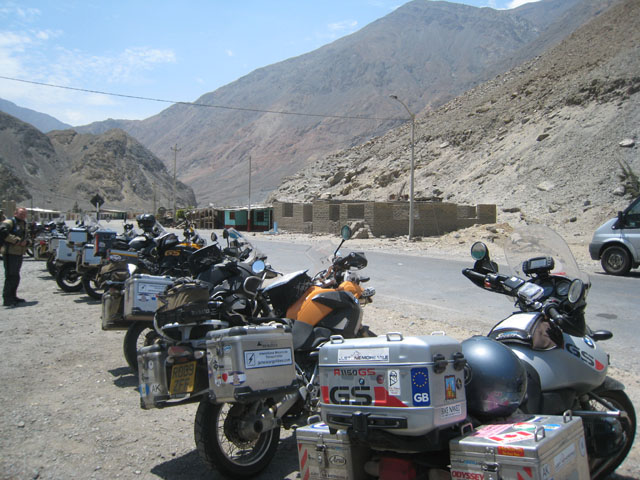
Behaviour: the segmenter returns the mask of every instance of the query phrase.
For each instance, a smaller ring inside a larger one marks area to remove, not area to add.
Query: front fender
[[[608,391],[622,391],[626,389],[623,383],[617,380],[612,378],[613,377],[606,376],[604,382],[598,387],[593,392],[597,394],[601,392]]]

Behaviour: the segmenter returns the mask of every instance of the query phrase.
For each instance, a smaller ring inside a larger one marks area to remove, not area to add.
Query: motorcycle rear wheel
[[[243,439],[237,428],[237,421],[239,417],[234,415],[234,409],[244,408],[239,405],[231,405],[227,403],[215,404],[205,399],[200,402],[196,415],[194,430],[196,445],[199,453],[204,462],[210,467],[231,478],[250,478],[256,475],[267,467],[275,455],[279,443],[280,433],[280,427],[263,432],[254,439]]]
[[[71,293],[72,292],[78,292],[82,290],[81,275],[76,270],[76,266],[74,262],[69,262],[63,264],[57,272],[56,275],[56,281],[58,285],[63,291]]]
[[[151,345],[157,341],[160,337],[154,329],[151,321],[136,321],[131,324],[126,333],[124,338],[123,345],[124,356],[127,363],[136,374],[138,370],[137,355],[137,351],[142,347]]]
[[[599,396],[610,403],[616,408],[627,413],[629,418],[628,421],[620,420],[624,430],[625,442],[619,453],[612,458],[603,460],[601,459],[594,459],[589,461],[589,466],[593,480],[603,480],[616,470],[625,459],[631,448],[635,437],[636,427],[636,415],[633,405],[631,401],[624,391],[616,390],[608,390],[598,393]],[[605,410],[604,406],[591,399],[590,404],[591,410],[597,410],[601,411]]]
[[[96,283],[96,278],[98,271],[97,269],[91,269],[84,273],[83,274],[81,280],[84,289],[87,294],[92,298],[97,300],[101,300],[103,291],[104,290],[100,289]]]

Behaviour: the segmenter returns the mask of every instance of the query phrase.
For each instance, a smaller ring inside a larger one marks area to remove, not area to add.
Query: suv
[[[622,212],[618,212],[618,216],[607,221],[596,230],[589,246],[590,257],[595,260],[601,260],[601,265],[606,272],[613,275],[626,275],[632,267],[637,268],[640,264],[640,197],[638,197]]]

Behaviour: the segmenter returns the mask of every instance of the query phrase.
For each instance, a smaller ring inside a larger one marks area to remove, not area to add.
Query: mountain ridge
[[[499,208],[499,221],[546,223],[572,235],[576,232],[590,232],[605,219],[626,206],[631,198],[640,194],[638,145],[640,118],[640,1],[626,0],[615,5],[567,37],[564,41],[537,57],[457,97],[436,110],[416,117],[415,166],[416,198],[420,200],[451,201],[458,203],[496,203]],[[309,201],[315,198],[382,200],[407,195],[410,169],[409,125],[406,124],[364,144],[328,157],[316,165],[290,176],[270,198],[284,201]]]
[[[178,145],[180,152],[177,158],[180,178],[195,189],[200,204],[211,202],[221,205],[246,202],[250,156],[252,165],[252,196],[257,202],[278,186],[282,177],[333,152],[362,143],[402,123],[405,112],[387,97],[392,93],[401,93],[413,111],[443,103],[486,77],[482,70],[489,64],[499,65],[501,60],[533,41],[556,20],[570,14],[581,4],[588,13],[603,3],[589,0],[545,0],[513,10],[499,11],[443,2],[416,0],[373,22],[357,32],[311,52],[261,68],[197,99],[195,103],[210,107],[174,105],[146,120],[121,122],[120,126],[144,144],[168,165],[174,161],[171,147]],[[387,119],[379,121],[334,118],[355,115]],[[311,116],[277,115],[266,111],[308,112]],[[78,131],[99,131],[101,124],[93,124]],[[245,111],[233,110],[233,106],[246,107]]]
[[[31,199],[34,206],[57,209],[64,211],[77,207],[86,210],[91,209],[90,198],[99,193],[106,201],[104,208],[152,211],[154,192],[173,192],[173,181],[163,163],[135,139],[121,130],[113,129],[99,135],[77,133],[73,130],[55,130],[45,134],[31,125],[0,111],[0,190],[3,194],[3,199],[13,200],[24,205],[25,201]],[[192,190],[181,182],[176,182],[176,196],[180,205],[195,205],[195,196]],[[157,204],[172,208],[171,199],[165,195],[157,199]]]

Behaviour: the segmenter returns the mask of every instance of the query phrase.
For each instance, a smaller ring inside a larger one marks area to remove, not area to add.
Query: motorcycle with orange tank
[[[351,237],[351,229],[346,225],[342,230],[342,241],[333,254],[330,265],[312,277],[307,274],[308,270],[294,272],[285,276],[263,289],[263,294],[267,296],[276,316],[293,320],[292,330],[295,349],[315,348],[319,344],[325,341],[333,334],[339,334],[346,338],[353,338],[357,336],[371,336],[367,327],[362,324],[362,306],[370,303],[375,292],[374,288],[365,288],[361,285],[370,279],[356,272],[366,267],[368,262],[363,252],[351,252],[343,257],[338,253],[344,242]]]
[[[290,333],[295,377],[293,390],[235,401],[217,397],[213,391],[201,399],[196,415],[195,428],[196,444],[201,458],[211,467],[233,478],[250,478],[265,469],[275,455],[282,427],[288,429],[312,423],[313,418],[319,418],[320,390],[318,380],[318,348],[336,334],[345,338],[368,337],[375,335],[362,323],[362,307],[372,301],[375,290],[361,286],[370,279],[357,273],[368,265],[364,252],[352,252],[343,256],[338,253],[345,241],[351,237],[351,229],[346,225],[341,232],[342,240],[330,259],[330,265],[311,278],[306,270],[288,274],[258,291],[273,308],[273,316],[265,320],[283,324],[286,332]],[[252,351],[245,351],[243,368],[248,369]],[[286,368],[282,364],[275,369]],[[268,377],[270,373],[266,371],[263,375]],[[243,386],[248,387],[249,380]]]

